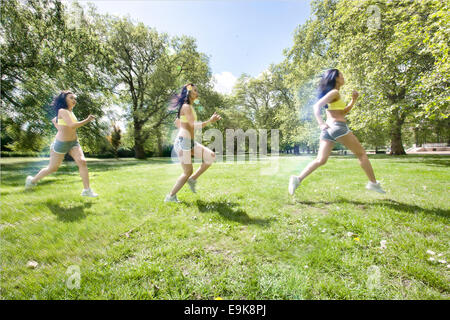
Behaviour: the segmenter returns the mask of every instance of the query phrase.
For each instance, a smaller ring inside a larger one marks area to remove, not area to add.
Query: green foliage
[[[448,4],[444,1],[390,1],[318,0],[312,2],[312,12],[314,16],[296,30],[293,47],[286,51],[285,63],[288,69],[286,80],[294,90],[306,91],[299,99],[299,105],[307,105],[312,96],[304,88],[310,86],[323,70],[332,67],[339,67],[347,81],[341,92],[346,98],[354,88],[361,92],[360,100],[348,116],[352,128],[367,145],[383,146],[389,138],[394,154],[403,154],[402,132],[408,134],[408,130],[402,130],[405,123],[420,123],[419,119],[425,119],[430,125],[436,119],[442,120],[448,118],[449,112],[448,83],[448,31]]]
[[[95,28],[89,18],[91,13],[86,12],[75,2],[72,7],[68,7],[58,0],[35,0],[21,1],[2,1],[1,29],[1,72],[2,118],[10,119],[8,132],[12,135],[15,150],[38,150],[43,147],[42,142],[44,137],[54,133],[54,128],[50,120],[55,116],[50,106],[52,100],[61,90],[70,89],[78,95],[78,104],[75,112],[79,119],[93,113],[99,119],[103,114],[104,101],[99,94],[103,89],[107,88],[107,76],[102,72],[104,68],[103,59],[105,52]],[[98,122],[80,130],[81,140],[94,144],[99,137],[104,136],[104,126]],[[74,17],[70,10],[78,8],[79,16]]]

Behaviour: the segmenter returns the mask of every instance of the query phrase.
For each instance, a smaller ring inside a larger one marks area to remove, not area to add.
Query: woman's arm
[[[359,94],[355,89],[352,94],[352,99],[349,105],[348,104],[344,110],[344,114],[346,114],[352,109],[358,98]]]
[[[323,120],[320,111],[322,107],[329,103],[338,99],[339,99],[339,91],[335,89],[326,94],[325,96],[318,100],[314,106],[313,105],[314,113],[315,117],[319,125],[319,126],[322,130],[328,128],[328,126]]]
[[[60,109],[59,114],[61,117],[66,122],[67,126],[73,129],[76,129],[90,122],[96,118],[92,115],[89,115],[88,118],[78,122],[73,122],[69,115],[69,111],[64,109]]]
[[[51,120],[56,129],[60,130],[59,129],[59,125],[57,123],[57,117],[55,117]]]
[[[201,124],[201,128],[203,128],[209,124],[213,123],[221,119],[221,116],[219,115],[215,112],[214,113],[209,120],[208,120],[204,122],[195,123],[197,124],[195,125],[200,124]]]

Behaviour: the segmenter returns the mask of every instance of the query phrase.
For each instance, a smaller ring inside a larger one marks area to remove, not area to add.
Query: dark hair
[[[52,103],[52,107],[54,108],[54,112],[56,113],[56,116],[58,116],[59,109],[66,109],[68,108],[66,100],[66,98],[69,94],[73,94],[73,92],[66,90],[68,91],[62,91],[59,95],[55,97]]]
[[[185,85],[184,85],[179,95],[175,95],[172,97],[170,109],[173,110],[178,109],[177,112],[177,118],[180,118],[180,111],[183,104],[188,103],[189,105],[190,99],[190,92],[187,88],[189,85],[193,87],[194,85],[193,83],[189,83]]]
[[[335,88],[336,84],[336,79],[339,75],[339,70],[337,69],[329,69],[322,75],[322,79],[320,81],[318,91],[318,99],[320,99],[326,95],[329,92]]]

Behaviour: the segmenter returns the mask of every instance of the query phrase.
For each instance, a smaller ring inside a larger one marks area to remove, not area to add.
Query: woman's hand
[[[329,128],[329,126],[325,123],[323,123],[319,125],[320,129],[321,130],[325,130]]]
[[[91,121],[95,120],[95,116],[91,114],[90,114],[87,119],[88,122],[92,122]]]
[[[221,120],[221,116],[219,115],[215,112],[214,113],[211,117],[209,121],[211,123],[213,123],[219,120]]]
[[[356,101],[358,99],[359,95],[359,94],[355,89],[352,94],[352,100]]]

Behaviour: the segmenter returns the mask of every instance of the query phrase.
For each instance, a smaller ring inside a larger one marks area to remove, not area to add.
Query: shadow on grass
[[[71,222],[79,220],[86,218],[86,213],[83,211],[87,208],[90,208],[93,204],[89,202],[82,204],[70,207],[64,207],[59,204],[52,201],[47,201],[46,204],[50,211],[57,216],[58,220],[66,222]]]
[[[2,176],[2,179],[1,183],[2,187],[22,187],[24,189],[13,192],[8,193],[16,193],[16,194],[33,192],[37,188],[39,188],[48,184],[63,183],[63,184],[82,183],[81,177],[79,181],[75,180],[64,179],[64,175],[66,177],[69,173],[59,172],[57,174],[53,174],[49,176],[45,177],[39,181],[37,186],[31,189],[27,190],[25,188],[25,176],[14,176],[6,177]],[[3,195],[3,189],[2,192]]]
[[[206,202],[201,200],[197,200],[196,204],[200,212],[215,212],[219,213],[219,215],[228,220],[237,222],[243,224],[253,224],[261,226],[267,226],[275,219],[270,219],[250,218],[244,210],[237,208],[238,204],[226,201],[214,201]]]
[[[416,205],[399,202],[394,200],[388,199],[379,200],[371,202],[365,202],[350,200],[343,198],[338,198],[337,200],[331,201],[298,201],[296,202],[305,205],[314,206],[320,204],[330,205],[331,204],[351,204],[357,206],[383,206],[388,207],[396,211],[410,213],[414,214],[420,212],[424,212],[427,214],[431,214],[442,217],[446,218],[450,218],[450,210],[440,209],[442,208],[436,208],[430,209],[421,207]]]

